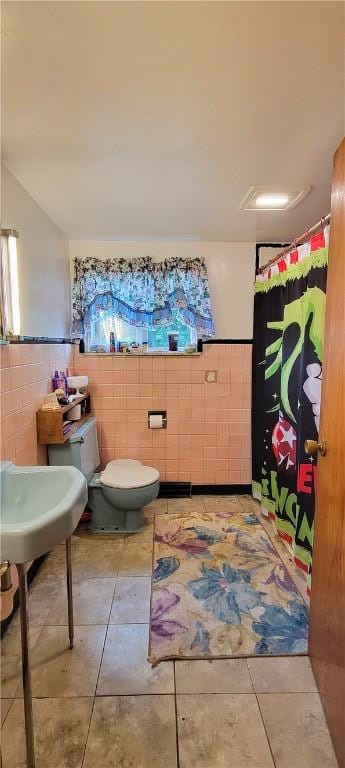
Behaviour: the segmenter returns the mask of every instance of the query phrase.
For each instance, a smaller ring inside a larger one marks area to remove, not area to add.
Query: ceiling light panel
[[[251,211],[285,211],[299,204],[304,197],[308,194],[310,187],[304,187],[303,189],[279,187],[266,187],[260,186],[256,187],[252,186],[240,204],[240,210]]]

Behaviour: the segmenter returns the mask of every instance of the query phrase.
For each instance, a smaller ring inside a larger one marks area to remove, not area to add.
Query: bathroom
[[[224,768],[345,768],[345,666],[344,477],[340,441],[344,424],[344,233],[345,229],[344,10],[343,2],[52,2],[2,2],[1,323],[1,475],[1,768]]]

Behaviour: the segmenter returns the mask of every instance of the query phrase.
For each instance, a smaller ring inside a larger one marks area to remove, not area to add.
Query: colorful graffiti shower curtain
[[[278,534],[291,545],[296,564],[306,572],[310,584],[313,539],[315,488],[317,473],[316,458],[305,454],[304,440],[318,438],[322,373],[329,226],[323,232],[312,237],[309,242],[292,251],[265,273],[258,275],[255,284],[253,364],[252,436],[253,452],[253,496],[261,500],[261,512],[274,520]]]

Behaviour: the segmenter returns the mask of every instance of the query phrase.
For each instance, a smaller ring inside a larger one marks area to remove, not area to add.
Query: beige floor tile
[[[68,648],[68,636],[67,627],[57,626],[45,626],[32,654],[32,688],[33,696],[42,697],[92,696],[95,690],[106,631],[106,626],[75,627],[74,649]]]
[[[51,699],[33,699],[33,706],[35,737],[36,768],[81,768],[84,750],[92,708],[93,698],[65,699]],[[3,768],[22,768],[26,765],[25,756],[24,716],[22,701],[16,700],[13,705],[6,719],[2,733]]]
[[[97,688],[97,695],[128,695],[158,693],[174,693],[174,688],[173,662],[165,662],[152,669],[151,664],[147,661],[148,649],[149,627],[143,624],[109,625]]]
[[[111,578],[94,578],[81,581],[76,581],[73,586],[74,625],[100,625],[108,623],[115,587],[116,580]],[[46,625],[68,625],[67,601],[66,584],[63,582],[60,592],[52,602],[51,608],[46,620]]]
[[[61,590],[66,589],[66,579],[58,579],[54,580],[42,579],[41,581],[39,577],[40,571],[29,589],[29,618],[30,626],[40,626],[44,625],[54,599],[58,595]],[[14,619],[15,625],[20,623],[19,609]]]
[[[43,579],[62,579],[66,577],[66,570],[65,547],[61,545],[57,545],[48,555],[40,568],[37,576],[37,580],[40,581]]]
[[[149,623],[150,613],[151,577],[119,577],[117,580],[110,618],[110,624]]]
[[[0,694],[3,699],[14,697],[19,689],[21,678],[21,661],[19,656],[8,656],[1,659],[1,675]]]
[[[92,537],[94,538],[82,537],[74,539],[72,547],[72,570],[74,580],[99,577],[104,578],[116,577],[120,560],[124,539],[98,539],[97,534]],[[60,578],[65,577],[65,550],[64,546],[58,545],[50,554],[40,569],[39,576],[40,579]]]
[[[153,545],[145,542],[140,544],[131,543],[126,539],[122,552],[119,564],[118,576],[138,577],[143,576],[151,576],[152,570],[152,555]]]
[[[260,509],[260,503],[249,495],[248,494],[238,495],[238,499],[241,505],[245,509],[243,510],[249,513],[252,512],[257,513]]]
[[[21,683],[22,675],[21,652],[20,627],[12,623],[9,627],[2,640],[1,645],[1,684],[0,686],[2,698],[11,698],[15,696],[21,696]],[[43,627],[30,627],[30,647],[32,652],[36,645]]]
[[[211,661],[205,660],[197,660],[175,661],[175,671],[176,693],[252,693],[253,689],[245,659],[220,659]]]
[[[155,512],[152,510],[148,510],[148,512],[146,507],[145,509],[145,520],[150,523],[154,522],[155,516]]]
[[[17,656],[21,657],[21,630],[19,625],[12,622],[9,626],[1,641],[1,657],[10,657]],[[36,646],[39,637],[42,630],[42,626],[34,626],[30,625],[29,634],[31,651]]]
[[[127,534],[126,538],[126,542],[131,543],[142,543],[140,542],[152,543],[153,539],[153,533],[154,529],[153,520],[147,520],[145,527],[140,531],[136,533],[131,533]]]
[[[168,507],[168,503],[167,499],[157,499],[145,507],[145,515],[148,519],[155,515],[166,514]]]
[[[179,742],[180,768],[252,768],[275,768],[262,722],[258,705],[254,694],[196,694],[192,695],[180,694],[177,698],[178,738]]]
[[[108,541],[122,542],[124,538],[124,534],[115,532],[111,533],[106,533],[102,532],[97,534],[89,529],[89,521],[83,521],[78,524],[72,537],[72,543],[81,538],[91,539],[99,541],[101,540]]]
[[[276,768],[337,768],[337,764],[318,693],[282,693],[280,694],[258,694],[259,703],[275,762]]]
[[[0,699],[1,726],[2,726],[6,718],[10,708],[13,702],[13,699]]]
[[[76,540],[73,549],[73,574],[76,579],[83,578],[92,578],[96,577],[105,578],[116,577],[124,543],[124,539],[114,538],[106,540],[104,538],[98,539],[96,533],[93,538],[81,539]]]
[[[205,507],[202,496],[197,496],[189,498],[168,499],[168,514],[177,514],[182,516],[198,514],[205,512]]]
[[[94,707],[84,761],[83,768],[149,768],[177,768],[175,718],[174,697],[161,695],[136,697],[128,696],[96,699]]]
[[[210,513],[215,513],[223,511],[233,511],[235,507],[235,509],[241,509],[238,495],[233,495],[221,496],[214,495],[210,496],[204,496],[203,498],[206,510]]]
[[[254,689],[257,692],[267,693],[292,692],[315,692],[317,689],[309,659],[308,657],[289,656],[272,658],[265,657],[248,658],[247,662]]]

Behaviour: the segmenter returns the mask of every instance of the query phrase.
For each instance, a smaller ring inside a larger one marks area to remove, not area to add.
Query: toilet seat
[[[112,460],[107,464],[100,476],[101,483],[109,487],[121,489],[130,489],[141,488],[150,485],[158,480],[160,476],[158,470],[144,465],[139,460],[126,459]]]

